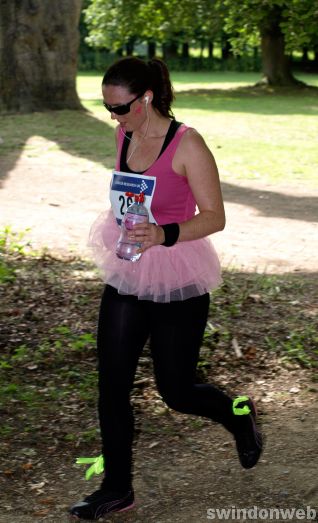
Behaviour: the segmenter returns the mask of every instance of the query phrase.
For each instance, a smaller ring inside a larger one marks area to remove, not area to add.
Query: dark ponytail
[[[165,117],[174,118],[171,106],[174,99],[173,89],[171,83],[168,69],[165,63],[159,59],[153,59],[148,62],[135,57],[128,57],[119,60],[109,67],[103,78],[102,85],[112,85],[123,86],[127,88],[131,94],[138,95],[143,95],[145,91],[149,89],[153,91],[154,96],[152,102],[153,106]]]
[[[152,89],[154,93],[153,104],[163,116],[174,118],[171,108],[172,103],[174,99],[173,87],[172,86],[168,69],[166,65],[162,60],[154,58],[148,62],[148,67],[150,68],[153,81],[152,85],[153,85]]]

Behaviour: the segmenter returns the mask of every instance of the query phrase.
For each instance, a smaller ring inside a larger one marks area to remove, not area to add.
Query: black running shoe
[[[127,493],[121,494],[109,491],[97,490],[92,494],[84,498],[84,500],[76,503],[69,511],[73,519],[97,520],[109,513],[114,512],[119,512],[127,510],[134,507],[134,495],[133,490],[129,490]]]
[[[252,400],[247,397],[242,397],[242,401],[239,402],[239,408],[243,410],[246,406],[247,413],[242,415],[242,423],[234,434],[239,460],[243,468],[249,469],[255,466],[259,459],[263,449],[263,439],[261,434],[256,425],[256,409]]]

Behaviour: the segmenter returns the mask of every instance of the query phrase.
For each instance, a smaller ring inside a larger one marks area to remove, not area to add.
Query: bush
[[[234,57],[224,60],[218,58],[194,57],[185,58],[180,56],[164,59],[171,71],[195,71],[199,72],[206,71],[229,71],[252,72],[259,72],[261,69],[261,60],[259,56],[243,55],[245,56]],[[80,51],[78,66],[79,71],[104,71],[120,56],[106,50],[96,50],[89,48],[85,48]],[[148,57],[142,56],[146,60]]]
[[[234,57],[224,60],[217,58],[195,57],[183,58],[181,57],[169,58],[165,61],[171,71],[195,71],[199,72],[206,71],[229,71],[252,72],[259,72],[261,69],[261,62],[260,57],[247,56]]]
[[[105,71],[118,57],[106,50],[100,50],[89,48],[85,48],[80,52],[78,60],[78,67],[79,71]]]

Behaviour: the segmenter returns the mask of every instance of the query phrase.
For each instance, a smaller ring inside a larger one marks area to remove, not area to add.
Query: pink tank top
[[[189,127],[182,124],[177,130],[174,136],[169,144],[163,152],[151,166],[146,171],[142,173],[144,177],[151,176],[156,177],[156,185],[151,207],[152,214],[159,225],[175,222],[180,223],[189,219],[195,215],[196,203],[186,177],[178,174],[173,170],[172,165],[173,158],[182,137]],[[120,170],[120,161],[122,148],[124,140],[124,135],[119,133],[118,149],[116,163],[116,170]]]
[[[118,258],[115,253],[119,234],[119,227],[111,209],[99,216],[91,229],[89,244],[93,247],[97,263],[103,273],[104,281],[116,288],[119,294],[124,294],[136,296],[140,299],[163,303],[184,300],[201,295],[218,286],[221,281],[220,266],[217,255],[209,238],[204,238],[188,241],[181,241],[168,248],[162,245],[155,245],[145,251],[138,262],[132,263]],[[149,169],[141,175],[146,179],[148,175],[157,179],[151,203],[151,210],[154,218],[159,225],[174,222],[181,223],[192,218],[195,213],[196,205],[194,198],[186,177],[177,174],[172,167],[172,162],[179,143],[183,135],[188,129],[185,125],[181,125],[168,145]],[[124,136],[120,132],[119,137],[116,171],[121,171],[121,154],[123,146],[125,147]]]

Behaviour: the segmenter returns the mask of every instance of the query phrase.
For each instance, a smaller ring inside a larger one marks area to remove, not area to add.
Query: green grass
[[[317,185],[317,177],[318,93],[310,90],[298,92],[287,89],[281,89],[274,92],[251,89],[253,85],[260,77],[255,73],[236,73],[232,72],[214,73],[192,73],[173,73],[172,78],[176,94],[174,109],[177,118],[200,131],[216,157],[222,179],[226,181],[236,179],[253,179],[276,183],[286,183],[299,182]],[[99,116],[103,117],[100,89],[101,74],[90,73],[78,75],[78,88],[85,106]],[[305,74],[297,76],[309,85],[318,86],[318,76]],[[110,125],[114,125],[106,114],[104,118]]]
[[[177,96],[174,109],[177,118],[201,132],[216,158],[222,181],[249,180],[286,184],[303,183],[317,188],[318,182],[317,172],[318,94],[313,88],[299,92],[287,89],[272,91],[255,90],[252,86],[259,77],[256,73],[219,72],[215,73],[180,73],[171,74]],[[10,171],[21,154],[29,158],[39,158],[44,152],[53,155],[55,151],[62,150],[71,155],[92,161],[109,169],[113,169],[115,150],[113,131],[116,122],[112,121],[102,105],[100,86],[102,77],[101,73],[80,73],[78,77],[78,92],[87,111],[54,111],[24,115],[12,115],[2,118],[1,129],[0,159],[4,159]],[[314,75],[298,75],[301,79],[309,84],[318,86],[318,77]]]
[[[252,72],[229,72],[173,72],[171,76],[175,90],[178,92],[185,89],[206,88],[221,88],[225,89],[252,85],[260,79],[260,74]],[[88,99],[93,98],[100,97],[100,88],[103,74],[100,72],[80,72],[77,79],[78,90],[82,93],[82,98]],[[318,75],[312,74],[305,74],[300,73],[295,76],[309,85],[318,87]]]

